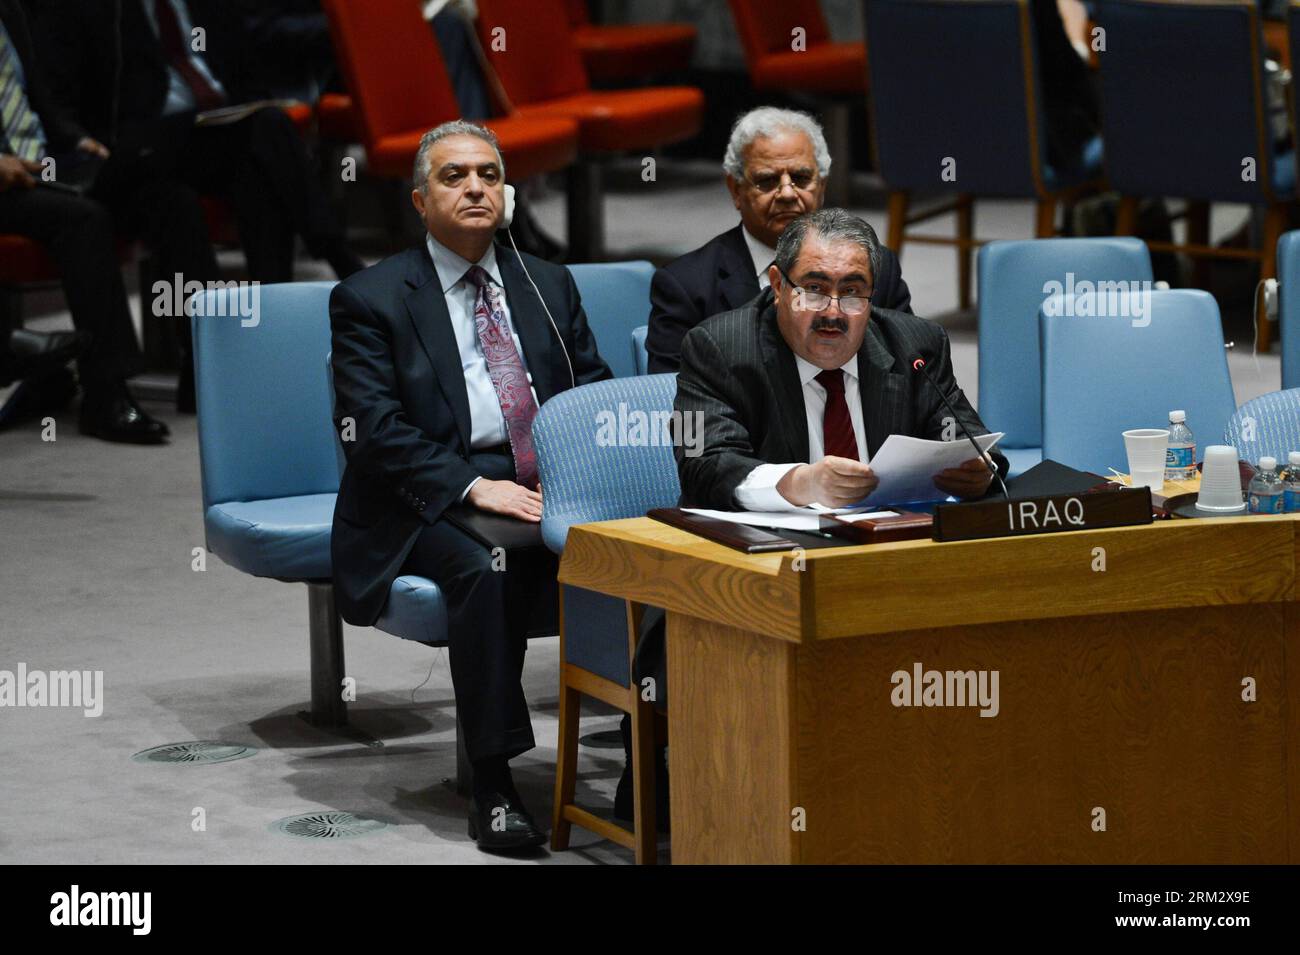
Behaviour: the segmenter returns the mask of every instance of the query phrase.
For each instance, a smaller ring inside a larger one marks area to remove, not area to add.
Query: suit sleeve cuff
[[[745,510],[754,511],[769,511],[792,510],[797,508],[777,490],[777,484],[789,471],[799,466],[796,462],[786,464],[762,464],[755,467],[735,489],[734,497],[738,505]]]
[[[479,476],[473,479],[465,488],[462,492],[459,499],[459,503],[463,503],[466,499],[470,491],[483,477]]]

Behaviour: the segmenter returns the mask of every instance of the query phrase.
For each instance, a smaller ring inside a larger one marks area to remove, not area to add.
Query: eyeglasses
[[[828,308],[832,301],[838,302],[839,309],[846,315],[854,316],[866,313],[870,308],[870,298],[872,291],[867,291],[865,295],[835,296],[809,291],[796,284],[778,264],[778,270],[787,283],[791,285],[794,298],[794,308],[799,311],[819,312]]]
[[[798,170],[792,173],[766,173],[753,178],[744,178],[759,194],[767,194],[776,192],[783,188],[787,179],[795,190],[805,191],[811,188],[817,181],[817,172],[805,170]]]

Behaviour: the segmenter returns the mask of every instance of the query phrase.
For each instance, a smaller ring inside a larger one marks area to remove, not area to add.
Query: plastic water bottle
[[[1165,481],[1179,481],[1194,478],[1196,474],[1196,446],[1193,434],[1186,424],[1186,415],[1184,410],[1175,410],[1170,412],[1169,436],[1166,455]]]
[[[1284,499],[1283,483],[1276,470],[1277,463],[1275,458],[1268,456],[1260,457],[1259,468],[1248,487],[1248,512],[1254,514],[1283,514]]]
[[[1284,512],[1289,513],[1300,513],[1300,452],[1290,451],[1288,458],[1290,466],[1283,472],[1282,476],[1284,491]]]

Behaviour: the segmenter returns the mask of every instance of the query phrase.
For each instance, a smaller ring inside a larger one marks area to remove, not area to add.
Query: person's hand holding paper
[[[870,466],[845,457],[826,456],[815,464],[803,464],[789,470],[776,485],[776,489],[787,501],[796,506],[805,506],[815,502],[830,508],[842,507],[863,500],[877,488],[879,479]]]
[[[983,496],[990,486],[995,468],[988,458],[969,458],[957,467],[944,469],[933,477],[934,485],[940,490],[964,500],[976,499]]]
[[[933,441],[893,433],[888,437],[872,460],[879,484],[863,503],[877,505],[940,500],[947,494],[966,499],[982,496],[987,490],[993,475],[986,460],[972,457],[973,450],[967,441]],[[975,435],[974,440],[985,457],[1002,436],[1002,432]]]

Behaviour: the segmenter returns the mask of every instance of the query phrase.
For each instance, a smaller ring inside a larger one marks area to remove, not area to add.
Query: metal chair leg
[[[568,261],[584,263],[601,261],[604,254],[604,206],[600,164],[594,160],[581,158],[567,169],[566,200],[568,238]]]
[[[347,709],[342,693],[342,683],[344,676],[344,661],[342,623],[336,608],[332,583],[308,583],[311,672],[311,722],[318,727],[340,727],[347,724]]]

